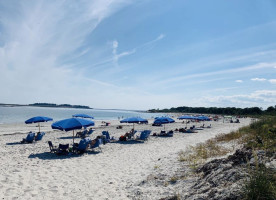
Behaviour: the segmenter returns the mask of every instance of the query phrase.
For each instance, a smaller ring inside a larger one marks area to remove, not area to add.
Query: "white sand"
[[[235,130],[250,123],[250,119],[241,119],[239,124],[234,124],[218,122],[211,122],[212,128],[199,131],[191,134],[177,133],[171,138],[166,138],[150,137],[148,141],[141,143],[129,144],[109,143],[102,146],[102,152],[97,153],[89,153],[79,156],[59,156],[49,153],[49,147],[47,141],[50,140],[55,144],[64,143],[68,143],[72,144],[72,131],[64,132],[53,130],[50,128],[51,123],[43,123],[41,128],[46,134],[42,141],[31,144],[18,144],[10,145],[6,144],[18,142],[25,138],[28,131],[38,131],[36,124],[29,125],[21,124],[16,124],[0,125],[0,157],[1,161],[0,178],[0,198],[3,199],[116,199],[129,199],[129,195],[133,196],[133,191],[137,189],[144,193],[148,193],[148,199],[157,199],[162,197],[162,188],[158,188],[153,190],[139,187],[139,183],[155,170],[157,166],[168,173],[174,172],[178,166],[178,151],[185,150],[187,146],[202,142],[215,136],[220,133],[227,133]],[[118,137],[131,129],[132,125],[119,124],[123,125],[123,129],[115,129],[119,122],[118,121],[111,121],[111,126],[107,127],[101,127],[101,122],[96,122],[96,130],[91,137],[94,138],[104,130],[109,131],[112,136]],[[152,120],[148,125],[135,125],[135,129],[140,130],[149,129],[153,132],[159,132],[164,128],[151,126]],[[177,123],[166,124],[166,130],[172,130],[186,126],[176,119]],[[206,126],[211,123],[205,122]]]

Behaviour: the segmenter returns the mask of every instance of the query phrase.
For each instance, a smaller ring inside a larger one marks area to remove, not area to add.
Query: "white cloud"
[[[235,82],[239,83],[243,83],[243,80],[236,80]]]
[[[114,40],[113,43],[113,54],[116,54],[117,52],[118,45],[118,41],[116,40]]]
[[[125,56],[131,55],[131,54],[135,53],[136,50],[135,49],[128,51],[123,52],[118,54],[117,51],[119,44],[117,40],[114,40],[112,44],[113,61],[115,65],[118,65],[118,61],[120,57],[121,58]]]
[[[269,83],[276,84],[276,79],[271,79],[267,81],[271,82]]]
[[[266,81],[266,79],[264,78],[253,78],[250,80],[255,81],[261,81],[259,82],[263,81]]]
[[[86,104],[93,104],[88,100],[93,98],[91,91],[103,89],[109,83],[93,82],[86,81],[82,73],[74,62],[67,63],[66,60],[82,56],[89,52],[90,48],[84,45],[85,40],[103,20],[124,6],[130,1],[105,0],[85,1],[66,1],[50,2],[42,1],[8,1],[0,1],[1,14],[0,25],[1,30],[0,47],[0,72],[3,76],[0,80],[0,85],[1,101],[5,103],[23,103],[44,102]],[[118,47],[115,41],[114,50]]]
[[[190,79],[199,78],[217,75],[222,75],[232,73],[238,73],[255,70],[260,69],[270,68],[276,64],[274,63],[258,63],[256,64],[243,67],[230,69],[220,70],[209,72],[193,74],[181,76],[176,77],[176,76],[160,81],[156,81],[155,83],[159,85],[160,84],[165,84],[173,82],[180,82],[184,80]]]
[[[224,105],[237,107],[238,104],[240,108],[241,107],[251,107],[255,106],[260,107],[265,107],[270,106],[275,104],[276,94],[276,90],[258,90],[249,94],[229,95],[211,96],[205,97],[200,99],[200,101],[204,102],[207,104],[217,106],[221,105],[222,106],[226,106]]]
[[[163,39],[165,36],[164,34],[160,34],[155,40],[156,41]]]

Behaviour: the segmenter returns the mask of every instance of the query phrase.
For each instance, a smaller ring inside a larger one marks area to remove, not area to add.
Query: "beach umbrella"
[[[76,114],[71,117],[74,117],[86,118],[90,118],[93,119],[95,118],[91,116],[86,114]]]
[[[94,126],[94,122],[93,121],[79,118],[68,118],[70,119],[66,119],[58,121],[52,124],[52,129],[56,129],[64,131],[69,131],[73,130],[73,145],[74,143],[74,130],[79,129],[85,128],[90,126]]]
[[[198,118],[193,116],[188,115],[184,115],[179,117],[178,118],[178,119],[183,120],[185,119],[186,121],[186,126],[187,124],[187,120],[195,120]]]
[[[158,117],[158,119],[157,117],[153,123],[156,124],[164,124],[164,131],[165,129],[165,124],[169,123],[173,123],[176,121],[169,117]]]
[[[148,123],[148,120],[140,117],[130,117],[132,118],[127,118],[120,121],[120,123],[133,123],[133,131],[134,129],[134,124],[137,123]]]
[[[193,120],[198,118],[193,116],[188,115],[184,115],[177,118],[181,120],[182,119]]]
[[[201,121],[211,121],[209,120],[211,119],[206,116],[198,116],[197,119]]]
[[[33,117],[25,121],[26,124],[37,123],[38,123],[39,129],[39,133],[40,131],[40,122],[45,122],[54,120],[53,119],[48,117],[40,116],[35,116],[37,117]]]

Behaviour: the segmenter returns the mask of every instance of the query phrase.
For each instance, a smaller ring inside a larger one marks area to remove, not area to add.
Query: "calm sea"
[[[148,118],[152,118],[165,115],[161,113],[148,113],[131,111],[119,110],[112,110],[90,109],[82,109],[60,108],[54,108],[32,107],[0,107],[0,124],[25,122],[25,120],[35,116],[45,116],[53,118],[54,121],[57,121],[63,119],[72,117],[72,115],[77,114],[87,114],[93,116],[95,120],[112,120],[120,118],[120,119],[130,117],[135,117],[139,116],[140,117],[150,119]]]

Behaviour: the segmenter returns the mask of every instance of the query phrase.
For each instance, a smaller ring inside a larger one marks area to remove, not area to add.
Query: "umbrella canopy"
[[[120,121],[120,123],[133,123],[133,131],[134,129],[134,123],[148,123],[148,120],[144,119],[140,117],[130,117],[132,118],[127,118]]]
[[[156,124],[162,124],[173,123],[176,121],[171,118],[167,117],[158,117],[158,119],[157,117],[153,123]],[[165,124],[164,126],[164,131],[165,129]]]
[[[80,129],[84,127],[94,126],[94,122],[90,120],[88,120],[77,118],[68,118],[70,119],[66,119],[58,121],[52,124],[52,128],[55,129],[63,130],[64,131],[68,131],[78,129]]]
[[[130,117],[132,118],[127,118],[120,121],[120,123],[148,123],[148,120],[144,119],[140,117]]]
[[[201,121],[211,121],[209,120],[211,119],[206,116],[198,116],[197,119]]]
[[[155,119],[154,124],[162,124],[173,123],[176,121],[171,118],[167,117],[159,117]]]
[[[73,130],[73,144],[74,142],[74,130],[76,129],[80,129],[84,127],[94,126],[94,122],[90,120],[83,119],[77,118],[68,118],[70,119],[66,119],[58,121],[52,124],[52,128],[64,131],[68,131]]]
[[[76,114],[71,117],[78,117],[85,118],[89,118],[93,119],[95,118],[91,116],[86,114]]]
[[[39,125],[39,133],[40,131],[40,122],[45,122],[54,120],[53,119],[48,117],[40,116],[35,116],[37,117],[33,117],[25,121],[26,124],[37,123],[39,123],[38,127]]]
[[[192,116],[188,115],[184,115],[177,118],[180,119],[185,119],[190,120],[197,119],[197,117]]]
[[[42,122],[52,121],[53,119],[48,117],[40,116],[35,116],[37,117],[33,117],[25,121],[26,124],[28,124]]]

